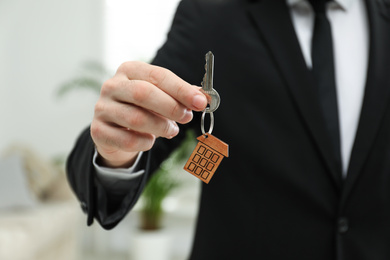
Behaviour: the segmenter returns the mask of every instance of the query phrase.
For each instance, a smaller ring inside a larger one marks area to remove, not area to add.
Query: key
[[[205,73],[202,84],[202,90],[208,98],[208,107],[203,111],[201,119],[201,127],[202,135],[197,138],[199,142],[184,167],[185,170],[206,183],[209,183],[221,162],[223,158],[229,156],[229,147],[228,145],[211,134],[214,126],[214,117],[213,113],[218,107],[220,103],[220,97],[216,90],[213,89],[213,81],[214,57],[212,53],[208,52],[206,55]],[[205,116],[207,113],[210,117],[210,129],[206,133],[204,127]]]
[[[208,108],[207,106],[206,111],[207,113],[211,113],[213,112],[219,107],[220,103],[220,97],[218,93],[213,87],[214,65],[214,56],[210,50],[206,55],[205,58],[206,62],[205,67],[205,74],[202,83],[201,82],[202,87],[201,91],[206,95],[208,102]]]

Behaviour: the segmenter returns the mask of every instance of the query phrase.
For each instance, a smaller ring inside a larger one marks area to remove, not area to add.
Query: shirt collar
[[[348,11],[351,7],[352,3],[356,0],[337,0],[333,1],[336,5],[345,11]],[[293,7],[300,4],[304,2],[307,3],[308,0],[286,0],[287,3],[289,7]]]

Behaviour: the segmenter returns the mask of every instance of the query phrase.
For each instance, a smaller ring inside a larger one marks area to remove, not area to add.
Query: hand
[[[173,138],[178,134],[179,130],[177,123],[184,124],[192,120],[192,110],[201,111],[206,108],[207,102],[206,97],[200,92],[200,88],[189,84],[181,79],[169,70],[159,67],[140,62],[126,62],[121,65],[114,76],[103,84],[100,96],[95,107],[94,117],[91,126],[91,135],[100,156],[101,164],[110,167],[128,167],[132,165],[139,151],[146,151],[151,149],[157,137]]]

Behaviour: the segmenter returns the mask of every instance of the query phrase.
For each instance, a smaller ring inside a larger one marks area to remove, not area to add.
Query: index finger
[[[204,110],[207,105],[207,100],[204,94],[200,91],[200,87],[192,85],[185,81],[169,70],[165,68],[141,62],[129,62],[121,65],[116,73],[125,74],[129,80],[134,80],[134,79],[147,81],[153,84],[182,104],[191,110],[200,111]]]

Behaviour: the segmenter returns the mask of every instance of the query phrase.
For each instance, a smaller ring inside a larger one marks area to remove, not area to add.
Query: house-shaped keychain
[[[224,157],[228,157],[228,145],[222,141],[212,135],[208,133],[202,135],[197,138],[199,141],[196,147],[187,162],[184,168],[187,171],[204,182],[208,184],[210,180]]]

